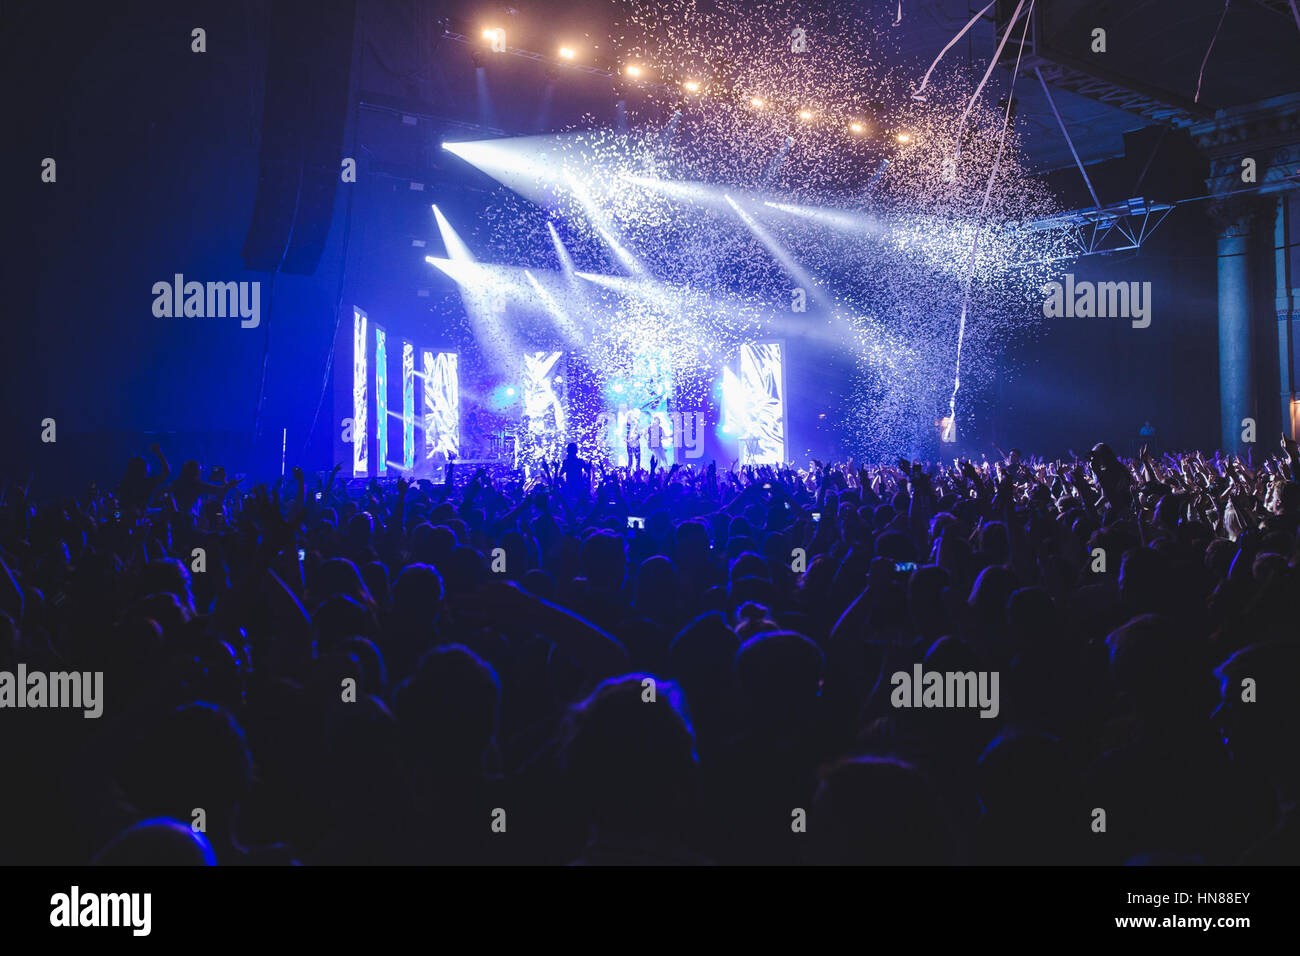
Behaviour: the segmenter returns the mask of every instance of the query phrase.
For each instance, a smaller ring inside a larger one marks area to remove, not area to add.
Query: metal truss
[[[1095,66],[1084,72],[1063,59],[1051,60],[1045,58],[1027,56],[1022,63],[1021,73],[1032,75],[1037,69],[1045,81],[1060,89],[1118,108],[1160,124],[1176,127],[1185,127],[1204,120],[1211,114],[1205,109],[1170,101],[1177,99],[1172,93],[1145,90],[1135,80],[1113,77],[1101,73]]]
[[[1140,249],[1143,243],[1176,207],[1175,203],[1157,202],[1138,197],[1101,208],[1078,209],[1036,221],[1031,225],[1035,231],[1050,230],[1063,230],[1077,251],[1066,255],[1040,260],[1028,264],[1050,262]]]
[[[1126,111],[1155,123],[1176,127],[1185,127],[1212,117],[1212,111],[1171,91],[1146,84],[1133,78],[1115,74],[1093,61],[1081,61],[1045,42],[1048,31],[1044,25],[1045,9],[1036,9],[1031,16],[1028,35],[1023,47],[1014,32],[1007,39],[1001,64],[1012,68],[1019,58],[1020,75],[1036,76],[1058,88]],[[999,7],[995,20],[995,30],[1000,35],[1008,29],[1012,5],[1005,0]]]
[[[602,77],[611,78],[616,75],[614,70],[565,60],[537,52],[511,46],[507,46],[499,55],[508,55],[546,63],[554,67]],[[449,25],[442,31],[442,38],[471,46],[476,42],[474,38],[454,30]]]

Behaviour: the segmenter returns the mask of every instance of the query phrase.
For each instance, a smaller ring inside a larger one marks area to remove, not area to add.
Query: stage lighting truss
[[[803,126],[830,124],[848,130],[851,138],[860,139],[870,130],[878,128],[878,117],[869,125],[851,112],[822,108],[813,109],[806,105],[777,99],[751,91],[736,90],[728,83],[718,83],[717,73],[711,77],[695,75],[673,77],[650,76],[650,69],[641,63],[623,64],[622,71],[634,86],[664,91],[674,88],[688,97],[704,98],[712,94],[733,95],[757,110],[788,112],[794,121]],[[578,61],[574,49],[568,46],[558,47],[554,55],[507,45],[500,39],[498,54],[518,57],[543,63],[550,69],[565,69],[616,80],[620,78],[620,66],[606,61],[583,63]],[[481,39],[466,25],[447,19],[442,21],[441,39],[466,44],[477,52],[485,42],[492,43],[496,30],[480,30]],[[490,61],[485,55],[482,65]]]
[[[1103,207],[1078,209],[1035,221],[1030,227],[1034,230],[1064,230],[1075,249],[1072,253],[1050,259],[1038,260],[1026,264],[1032,264],[1140,249],[1143,243],[1177,205],[1172,203],[1152,201],[1139,197]]]
[[[1013,28],[1006,42],[1001,62],[1004,67],[1013,68],[1019,59],[1020,72],[1017,77],[1036,77],[1043,83],[1142,117],[1154,123],[1175,127],[1184,127],[1211,118],[1213,112],[1168,90],[1149,86],[1131,77],[1114,74],[1103,65],[1100,57],[1080,58],[1047,42],[1047,38],[1060,30],[1059,22],[1047,27],[1048,6],[1044,6],[1030,14],[1028,34],[1022,50],[1019,32]],[[997,11],[996,33],[1000,37],[1008,28],[1010,5]]]
[[[499,53],[536,61],[546,62],[582,73],[610,78],[616,76],[613,70],[577,62],[576,57],[566,56],[562,53],[550,55],[507,45],[503,37],[500,44],[503,48]],[[457,29],[449,22],[443,26],[442,39],[462,43],[476,47],[487,39],[481,40]],[[573,51],[569,46],[561,49]]]

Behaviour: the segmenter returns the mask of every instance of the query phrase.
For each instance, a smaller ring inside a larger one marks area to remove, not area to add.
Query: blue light
[[[499,411],[504,410],[515,404],[517,400],[517,389],[512,385],[503,383],[495,387],[492,392],[489,401],[490,406],[495,410]]]

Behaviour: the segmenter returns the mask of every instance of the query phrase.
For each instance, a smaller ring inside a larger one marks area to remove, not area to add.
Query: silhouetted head
[[[675,606],[676,602],[676,571],[671,560],[662,556],[652,556],[641,563],[637,570],[634,582],[634,605],[640,613],[652,617],[661,614]]]
[[[1114,451],[1106,443],[1096,443],[1090,451],[1090,460],[1096,468],[1099,466],[1104,468],[1115,467],[1119,465],[1118,459]]]
[[[939,799],[925,777],[913,766],[892,758],[862,757],[841,761],[824,770],[812,804],[809,823],[809,863],[841,865],[945,865],[953,862],[953,841]]]
[[[740,644],[738,637],[728,626],[724,615],[710,611],[690,622],[673,640],[669,648],[668,671],[676,679],[680,681],[695,709],[700,709],[695,698],[704,695],[716,698],[731,684],[733,661]]]
[[[309,582],[313,592],[323,597],[337,594],[349,596],[367,605],[373,605],[373,600],[358,568],[351,560],[339,557],[326,560],[315,570]]]
[[[577,797],[597,827],[635,836],[670,833],[681,827],[697,795],[695,737],[687,719],[680,690],[674,683],[643,674],[631,674],[604,681],[569,713],[563,758]]]
[[[353,637],[373,638],[379,635],[378,620],[370,608],[348,595],[334,594],[325,599],[312,616],[315,625],[319,652],[323,653],[333,650],[343,641]]]
[[[393,585],[393,614],[399,619],[407,623],[432,623],[440,611],[444,595],[443,580],[436,568],[427,564],[410,564],[401,571]]]
[[[183,606],[193,611],[194,605],[191,574],[188,568],[178,560],[169,558],[149,561],[141,571],[139,594],[169,593],[175,596]]]
[[[482,756],[496,733],[500,696],[500,684],[495,670],[471,650],[461,645],[448,645],[433,649],[422,658],[414,674],[397,687],[394,697],[394,708],[408,746],[412,752],[436,767],[441,760],[452,769],[465,768],[481,769]]]
[[[90,863],[95,866],[216,866],[218,861],[215,852],[204,833],[196,831],[189,825],[171,818],[155,818],[140,822],[122,831],[97,853]]]
[[[1209,672],[1204,663],[1205,649],[1199,640],[1176,629],[1168,619],[1151,613],[1135,618],[1111,633],[1105,640],[1110,652],[1111,675],[1116,689],[1130,701],[1139,716],[1159,725],[1176,725],[1192,719],[1203,706],[1202,720],[1211,707]]]
[[[745,642],[736,654],[734,670],[745,708],[751,722],[760,726],[779,726],[808,719],[818,707],[826,659],[819,647],[805,636],[791,631],[776,631],[757,635]]]
[[[137,804],[152,811],[188,820],[197,808],[204,810],[210,833],[218,826],[229,827],[235,807],[245,798],[253,780],[253,764],[242,729],[230,712],[223,707],[203,702],[182,705],[163,718],[155,727],[138,754],[133,783],[128,788],[137,798]]]
[[[1300,749],[1295,745],[1300,733],[1300,696],[1291,690],[1300,684],[1300,642],[1292,640],[1250,645],[1239,650],[1218,666],[1215,675],[1219,683],[1220,702],[1215,714],[1220,732],[1235,757],[1268,773],[1284,799],[1294,800],[1300,796]]]
[[[622,587],[626,573],[626,556],[622,537],[611,531],[598,531],[587,537],[582,543],[579,556],[582,573],[596,588],[608,591],[617,591]]]

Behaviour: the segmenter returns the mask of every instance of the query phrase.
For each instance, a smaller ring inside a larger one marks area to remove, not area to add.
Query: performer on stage
[[[660,462],[666,462],[663,452],[664,424],[660,413],[651,413],[649,425],[646,432],[648,453],[651,457],[655,457]]]
[[[639,470],[641,466],[641,441],[640,414],[639,410],[633,409],[627,414],[625,430],[625,439],[628,464],[629,468],[633,468],[633,461],[635,458],[635,469]]]
[[[579,457],[576,443],[570,442],[566,450],[566,457],[560,467],[560,474],[562,478],[564,493],[570,499],[584,498],[590,487],[591,464],[586,460]]]

